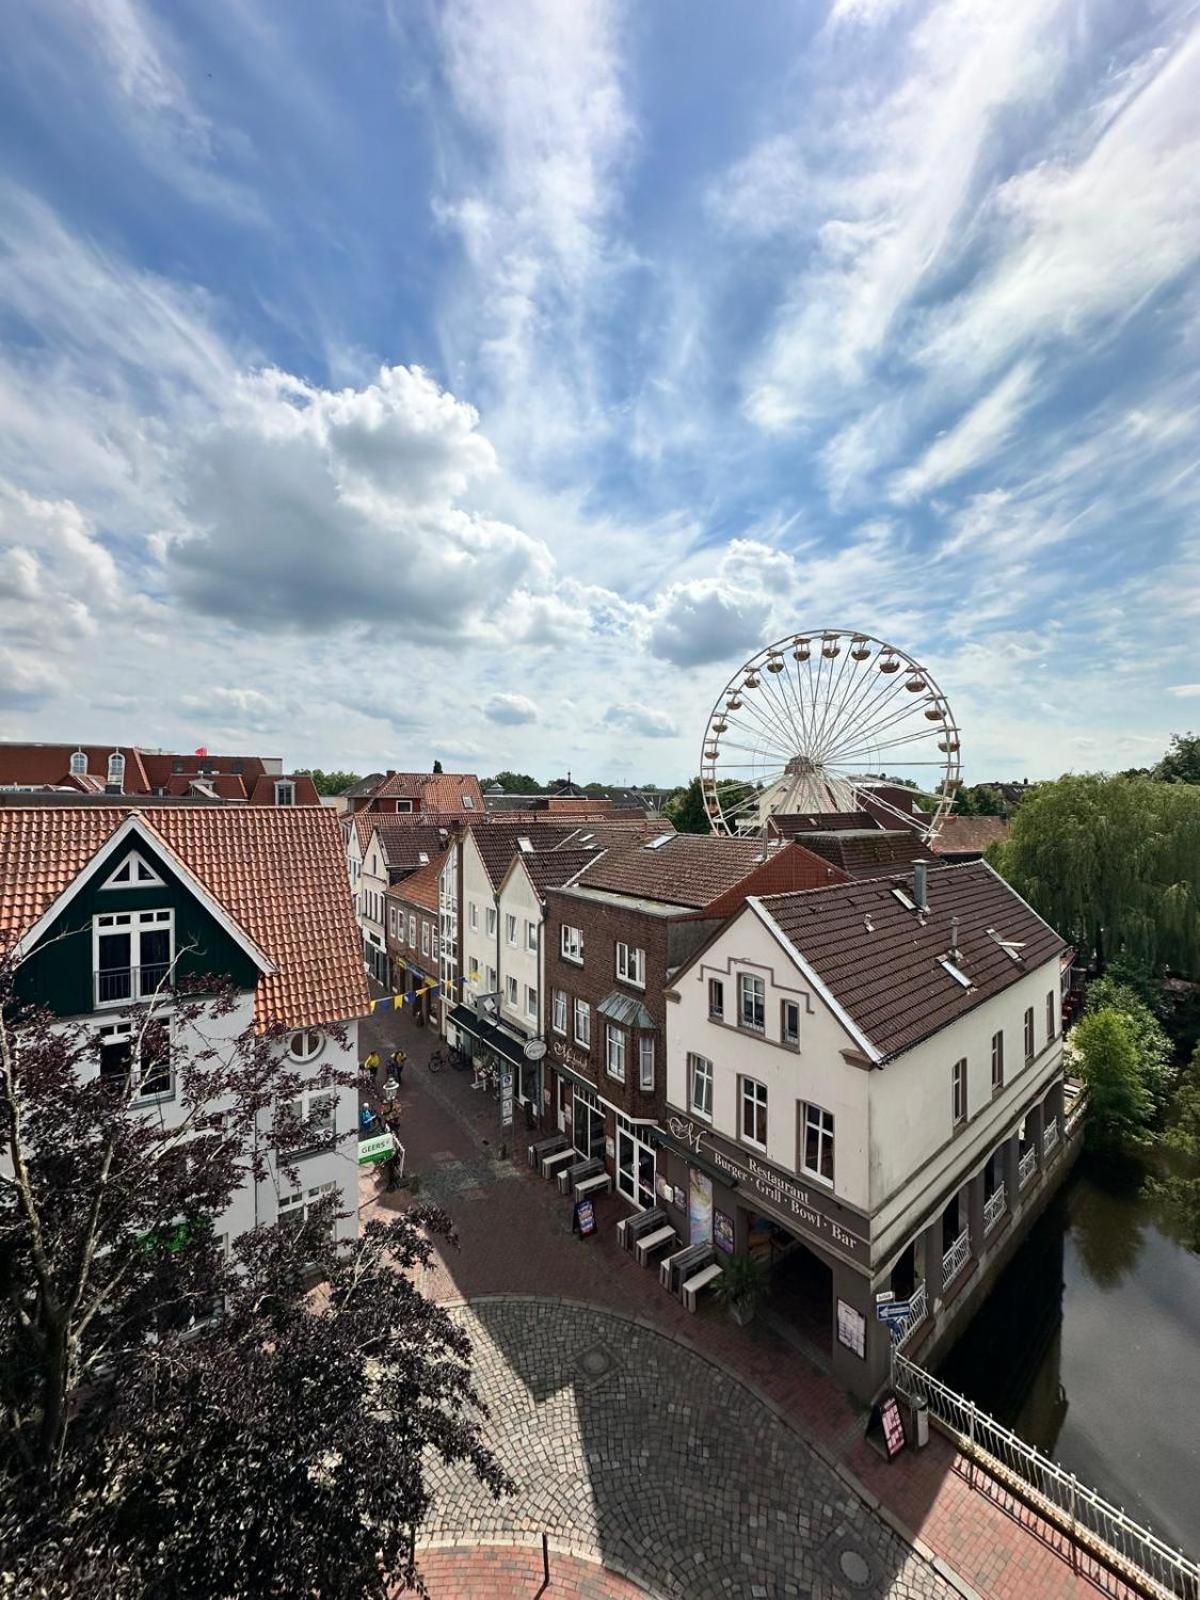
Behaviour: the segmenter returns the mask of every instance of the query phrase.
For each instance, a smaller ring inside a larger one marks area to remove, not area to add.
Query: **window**
[[[739,993],[739,1021],[741,1026],[761,1032],[765,1030],[765,982],[762,977],[743,973],[738,977]]]
[[[474,800],[472,795],[465,794],[461,797],[463,809],[474,810]]]
[[[538,1010],[538,992],[536,988],[527,985],[525,989],[525,1007],[526,1015],[531,1018],[536,1018]]]
[[[302,1227],[309,1219],[311,1212],[336,1191],[336,1186],[333,1181],[291,1194],[279,1197],[278,1218],[280,1224],[294,1228]]]
[[[133,1054],[139,1027],[131,1023],[118,1023],[102,1027],[98,1030],[100,1079],[122,1089],[128,1084],[133,1066]],[[132,1098],[136,1100],[165,1097],[173,1092],[173,1081],[169,1056],[165,1054],[151,1054],[143,1041]]]
[[[1024,1019],[1024,1033],[1025,1059],[1027,1064],[1034,1059],[1035,1051],[1034,1011],[1032,1007],[1025,1010]]]
[[[618,978],[630,984],[640,987],[645,987],[645,949],[618,942],[616,948]]]
[[[80,776],[87,774],[87,755],[81,750],[76,750],[69,758],[69,775]]]
[[[609,1023],[606,1030],[607,1058],[606,1064],[608,1075],[621,1082],[625,1082],[626,1035],[622,1028]]]
[[[498,979],[496,969],[488,965],[486,968],[486,982],[487,992],[494,994],[497,990]]]
[[[639,1039],[639,1085],[642,1091],[648,1092],[653,1090],[655,1081],[655,1040],[653,1035],[642,1034]]]
[[[396,908],[394,906],[389,907],[388,920],[388,927],[390,936],[394,939],[398,939],[399,936],[397,926],[398,918]]]
[[[421,930],[421,952],[424,957],[430,955],[430,924],[426,921],[422,919]]]
[[[552,1029],[556,1032],[565,1036],[567,1029],[567,997],[565,992],[560,990],[554,990],[552,1001]]]
[[[515,915],[511,914],[506,914],[505,921],[505,926],[506,942],[511,946],[516,946],[517,942],[517,919]]]
[[[288,1043],[288,1053],[292,1060],[301,1063],[313,1060],[321,1051],[324,1040],[322,1032],[316,1028],[299,1030],[291,1034]]]
[[[967,1099],[967,1058],[961,1058],[953,1064],[952,1075],[952,1107],[953,1125],[957,1127],[966,1121],[968,1112]]]
[[[495,936],[497,929],[497,912],[495,906],[489,906],[486,910],[486,932],[488,936]]]
[[[564,924],[561,929],[561,952],[563,959],[567,960],[579,965],[583,965],[583,935],[581,930]]]
[[[152,996],[168,975],[173,957],[173,911],[163,910],[101,914],[93,920],[93,948],[96,1006],[110,1005]]]
[[[439,932],[436,924],[432,924],[430,937],[431,945],[431,956],[436,960],[439,955]]]
[[[416,919],[415,914],[410,913],[408,917],[408,945],[415,950],[417,946],[416,933]]]
[[[712,1119],[713,1073],[713,1066],[711,1061],[701,1056],[688,1053],[689,1106],[692,1113],[707,1120]]]
[[[834,1118],[831,1113],[816,1105],[806,1104],[803,1109],[803,1134],[801,1164],[805,1173],[832,1184],[834,1176]]]
[[[574,1003],[574,1034],[576,1043],[585,1048],[590,1048],[591,1029],[590,1024],[590,1004],[577,998]]]
[[[476,902],[472,901],[469,904],[469,922],[471,930],[478,931],[478,908]]]
[[[526,949],[531,952],[536,952],[538,948],[538,926],[536,922],[527,919],[526,924]]]
[[[518,1004],[519,994],[517,978],[510,975],[506,977],[506,999],[508,1004],[515,1009]]]
[[[411,813],[413,809],[413,805],[411,799],[398,799],[395,803],[395,811],[398,813]]]
[[[798,1002],[784,999],[781,1004],[781,1040],[785,1045],[798,1046],[800,1035],[800,1007]]]
[[[274,786],[275,792],[275,805],[280,806],[291,806],[295,804],[295,784],[289,780],[287,781],[277,781]]]
[[[746,1076],[741,1081],[741,1137],[746,1142],[765,1150],[767,1139],[767,1086]]]
[[[1053,991],[1048,991],[1046,997],[1046,1035],[1048,1043],[1056,1037],[1056,1020],[1055,995]]]
[[[711,977],[708,982],[708,1005],[710,1018],[724,1019],[724,984],[722,980]]]
[[[123,787],[125,771],[125,758],[120,752],[114,752],[108,757],[107,772],[107,782],[109,786]]]
[[[469,962],[468,977],[471,983],[478,983],[480,974],[480,970],[478,962],[476,958],[472,957]]]
[[[297,1142],[289,1151],[292,1155],[332,1148],[335,1142],[335,1116],[336,1096],[329,1088],[306,1090],[281,1105],[286,1121],[284,1137],[293,1132]],[[291,1124],[300,1125],[293,1130]]]
[[[991,1082],[993,1090],[998,1090],[1003,1086],[1004,1078],[1004,1032],[1000,1030],[993,1034],[991,1044]]]
[[[162,885],[163,880],[138,852],[132,851],[103,884],[102,889],[145,887]]]

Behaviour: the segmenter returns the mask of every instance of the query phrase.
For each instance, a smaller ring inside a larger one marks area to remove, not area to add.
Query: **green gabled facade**
[[[226,977],[239,990],[254,991],[260,974],[259,966],[221,924],[174,868],[169,857],[142,833],[131,835],[118,849],[101,862],[89,862],[78,877],[78,890],[40,936],[33,950],[18,969],[15,982],[17,1000],[42,1006],[61,1016],[90,1015],[95,1009],[93,980],[93,918],[104,913],[171,909],[174,913],[175,989],[186,993],[188,977]],[[161,885],[103,887],[134,853],[162,880]]]

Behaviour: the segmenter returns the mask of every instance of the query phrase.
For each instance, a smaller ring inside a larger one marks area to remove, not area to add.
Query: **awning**
[[[531,1065],[524,1056],[523,1043],[499,1026],[479,1018],[472,1008],[459,1004],[450,1012],[449,1020],[517,1067]]]
[[[598,1012],[603,1016],[628,1028],[653,1032],[658,1027],[653,1017],[640,1001],[619,991],[611,991],[597,1006]]]

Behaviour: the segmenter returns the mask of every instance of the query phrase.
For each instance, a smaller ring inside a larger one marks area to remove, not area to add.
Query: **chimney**
[[[396,775],[395,769],[387,769],[386,773],[386,777],[389,779]]]
[[[914,901],[918,911],[924,911],[928,909],[927,873],[927,863],[919,861],[914,864]]]

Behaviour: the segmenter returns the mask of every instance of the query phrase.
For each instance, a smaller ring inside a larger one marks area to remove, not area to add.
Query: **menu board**
[[[596,1228],[593,1203],[591,1199],[584,1199],[576,1203],[574,1210],[574,1229],[582,1237],[590,1236]]]
[[[892,1459],[905,1447],[906,1437],[903,1422],[896,1397],[890,1394],[882,1402],[880,1408],[880,1416],[883,1432],[883,1437],[888,1459]]]
[[[840,1343],[860,1357],[865,1357],[865,1335],[866,1319],[855,1307],[838,1298],[837,1305],[837,1336]]]

